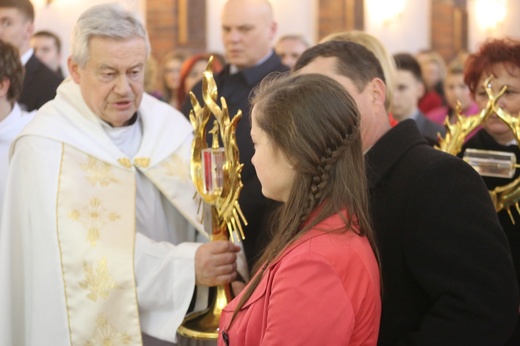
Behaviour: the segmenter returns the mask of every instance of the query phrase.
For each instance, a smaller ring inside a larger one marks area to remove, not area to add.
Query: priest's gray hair
[[[91,7],[80,16],[72,32],[71,53],[72,58],[80,67],[84,67],[89,58],[89,42],[94,37],[99,37],[116,40],[125,40],[137,37],[141,38],[145,41],[147,57],[150,55],[150,44],[147,32],[139,17],[119,4],[115,3],[109,3]]]

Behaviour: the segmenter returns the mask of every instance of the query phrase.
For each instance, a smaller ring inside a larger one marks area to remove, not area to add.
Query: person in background
[[[106,344],[163,345],[175,342],[177,329],[190,309],[203,309],[207,303],[207,287],[228,283],[236,277],[238,247],[228,241],[205,242],[205,233],[197,218],[197,204],[193,198],[195,191],[189,172],[193,129],[184,116],[170,106],[143,92],[144,68],[150,49],[147,33],[139,18],[115,2],[91,7],[80,16],[73,31],[71,55],[68,60],[70,79],[60,85],[56,98],[42,107],[13,143],[0,237],[0,345],[101,345]]]
[[[520,40],[510,39],[490,39],[481,45],[480,49],[475,53],[469,56],[465,66],[464,81],[468,85],[472,95],[480,111],[484,109],[488,101],[488,96],[485,90],[484,83],[488,77],[494,76],[490,82],[493,95],[497,95],[503,87],[507,87],[506,92],[500,97],[498,104],[504,111],[517,118],[520,113]],[[508,125],[499,118],[496,114],[492,114],[482,125],[482,129],[478,132],[464,144],[460,154],[461,158],[467,148],[513,153],[516,157],[516,162],[520,161],[520,150],[518,141]],[[510,208],[502,209],[498,214],[501,225],[508,239],[516,271],[516,278],[520,286],[520,214],[515,206],[511,204]],[[489,190],[493,190],[497,187],[508,184],[520,176],[520,171],[517,167],[512,178],[503,178],[482,176]],[[520,345],[520,318],[515,330],[506,345]]]
[[[330,41],[311,47],[303,53],[295,66],[295,74],[320,73],[333,78],[342,84],[355,100],[361,115],[361,135],[368,179],[370,213],[379,253],[382,277],[382,313],[378,345],[503,345],[516,324],[520,299],[509,247],[485,185],[474,169],[458,158],[435,149],[427,144],[413,120],[404,120],[394,127],[390,126],[385,106],[385,90],[384,75],[378,59],[363,46],[352,42]]]
[[[144,91],[158,99],[162,100],[163,96],[161,92],[157,89],[157,85],[158,65],[156,60],[151,54],[147,60],[145,65],[144,78]]]
[[[413,119],[416,123],[420,131],[423,135],[432,145],[437,143],[439,134],[443,137],[446,133],[446,129],[441,125],[433,122],[427,119],[418,107],[418,103],[424,92],[424,85],[422,79],[421,68],[418,62],[411,54],[403,53],[394,55],[395,62],[397,67],[396,82],[393,96],[392,113],[396,120],[400,122],[407,119]]]
[[[160,68],[161,77],[162,81],[162,90],[163,96],[162,100],[178,110],[182,104],[183,100],[177,99],[177,92],[179,87],[180,79],[180,73],[182,64],[185,59],[185,56],[179,53],[173,51],[165,55],[162,61]]]
[[[336,40],[343,41],[354,42],[362,45],[372,52],[378,59],[383,69],[386,85],[392,86],[395,85],[396,75],[396,68],[394,59],[380,41],[375,37],[363,31],[352,30],[351,31],[340,32],[331,34],[323,38],[319,43]],[[389,119],[392,126],[394,126],[399,122],[390,114],[391,104],[393,97],[394,88],[390,87],[386,89],[385,105],[386,109],[389,114]]]
[[[63,79],[64,75],[61,68],[61,41],[59,37],[55,34],[49,31],[37,31],[32,37],[30,43],[32,47],[37,58],[53,71],[61,78]]]
[[[34,116],[34,112],[28,113],[22,110],[17,102],[21,92],[24,72],[19,56],[18,49],[10,44],[0,40],[0,70],[0,224],[1,226],[3,201],[5,192],[9,163],[9,149],[12,142],[25,126]]]
[[[479,110],[471,95],[470,90],[464,81],[464,64],[458,60],[453,60],[448,66],[446,77],[444,81],[444,93],[446,100],[446,106],[442,106],[431,111],[425,114],[428,119],[439,124],[443,125],[448,116],[449,123],[455,123],[457,119],[456,109],[459,102],[460,102],[461,111],[463,115],[473,115],[478,114]]]
[[[243,245],[250,270],[268,240],[266,223],[276,203],[262,195],[260,183],[251,162],[254,151],[250,133],[250,110],[249,97],[252,90],[265,77],[272,72],[285,72],[289,70],[273,51],[272,44],[277,28],[271,4],[266,0],[228,0],[223,7],[221,15],[222,31],[222,36],[227,64],[222,71],[214,76],[218,89],[218,99],[225,97],[231,118],[235,116],[238,110],[242,110],[242,118],[236,127],[236,138],[240,156],[240,162],[245,164],[241,173],[243,186],[238,202],[249,224],[244,228],[245,238]],[[192,90],[202,105],[202,84],[200,81]],[[182,109],[183,113],[187,118],[192,107],[187,96]]]
[[[34,31],[34,8],[30,0],[0,0],[0,39],[13,45],[18,48],[22,63],[25,69],[25,73],[22,92],[18,101],[21,107],[25,110],[29,112],[39,108],[48,101],[54,98],[57,88],[63,79],[61,78],[38,59],[30,45],[30,40]]]
[[[444,59],[438,52],[431,50],[422,50],[415,56],[421,67],[422,75],[422,79],[425,85],[425,90],[424,94],[419,101],[419,109],[424,113],[444,105],[445,101],[444,99],[443,82],[446,75],[446,65]]]
[[[202,78],[203,73],[207,66],[211,54],[207,53],[197,54],[187,58],[183,63],[181,67],[179,86],[177,92],[177,100],[185,100],[188,94],[193,88]],[[220,60],[214,56],[213,57],[212,70],[215,75],[222,70],[223,66]]]
[[[376,345],[381,307],[379,269],[374,251],[373,235],[368,213],[368,199],[360,132],[360,116],[354,100],[339,83],[328,77],[316,74],[303,74],[274,80],[264,79],[252,100],[252,120],[251,135],[256,148],[252,160],[262,186],[262,194],[283,203],[278,209],[272,225],[273,238],[260,259],[254,280],[223,310],[220,325],[221,334],[218,344],[224,345]]]
[[[275,51],[282,61],[282,63],[292,69],[297,60],[303,51],[309,47],[309,43],[300,35],[284,35],[279,38],[275,46]]]

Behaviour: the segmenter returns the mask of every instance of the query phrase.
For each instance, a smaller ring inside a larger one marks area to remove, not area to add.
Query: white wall
[[[476,20],[476,0],[468,0],[468,16],[469,50],[472,52],[476,51],[482,42],[483,43],[489,37],[497,38],[512,37],[510,38],[520,39],[520,1],[516,0],[507,0],[507,10],[506,15],[502,23],[500,23],[495,29],[483,29]]]
[[[315,20],[315,13],[317,13],[317,0],[270,0],[273,7],[275,20],[278,24],[278,32],[273,43],[276,42],[277,37],[287,34],[299,34],[306,38],[309,43],[316,43],[315,33],[317,32],[317,26]],[[221,10],[226,0],[206,0],[207,12],[207,51],[224,52],[221,36]]]
[[[400,52],[407,52],[414,53],[421,49],[430,48],[430,43],[429,26],[431,9],[430,4],[430,0],[404,0],[404,10],[397,18],[393,18],[388,22],[384,23],[378,20],[379,16],[365,11],[365,31],[378,38],[392,54]],[[390,2],[390,0],[385,1]]]
[[[405,51],[414,52],[430,46],[429,26],[430,16],[430,0],[402,0],[405,6],[403,13],[395,20],[388,23],[382,23],[376,20],[377,16],[367,10],[365,14],[365,25],[366,31],[380,39],[391,53]],[[45,5],[46,0],[32,0],[36,10],[36,30],[46,29],[56,32],[61,38],[63,42],[63,67],[66,72],[66,59],[69,53],[70,41],[70,34],[76,20],[83,11],[93,5],[109,2],[114,0],[53,0],[52,5]],[[278,36],[296,33],[301,34],[311,43],[316,43],[317,26],[316,19],[318,11],[318,0],[271,0],[278,25]],[[501,37],[508,36],[520,39],[520,0],[507,0],[508,10],[502,25],[491,31],[481,29],[475,19],[474,10],[476,0],[468,0],[469,34],[469,49],[474,50],[488,37]],[[221,8],[226,0],[207,0],[207,50],[212,51],[222,52],[223,48],[221,40],[220,16]],[[119,2],[132,9],[140,12],[144,18],[145,14],[146,0],[119,0]],[[397,0],[382,0],[388,2]]]

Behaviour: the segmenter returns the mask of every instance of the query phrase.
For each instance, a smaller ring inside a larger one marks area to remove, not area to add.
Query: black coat
[[[383,136],[366,154],[367,170],[369,183],[372,219],[380,252],[383,290],[381,323],[379,345],[502,345],[515,327],[520,299],[509,248],[486,187],[477,172],[459,158],[439,151],[427,145],[413,120],[407,120],[400,123]]]
[[[22,91],[19,102],[25,110],[30,111],[38,109],[48,101],[52,99],[56,96],[56,90],[63,79],[51,70],[39,60],[33,54],[25,65],[25,75],[23,83]]]
[[[244,164],[242,175],[243,188],[239,200],[240,206],[249,224],[244,230],[246,238],[244,242],[244,248],[250,270],[267,241],[267,223],[270,213],[277,203],[262,196],[261,186],[251,161],[254,151],[250,133],[251,122],[249,97],[251,92],[258,83],[271,72],[286,72],[289,68],[283,65],[279,57],[274,53],[262,64],[241,71],[230,75],[230,66],[226,65],[223,71],[214,76],[219,93],[218,98],[225,97],[231,118],[236,115],[238,110],[242,110],[242,118],[237,126],[236,133],[237,142],[240,153],[240,162]],[[201,81],[192,90],[202,106]],[[183,104],[182,111],[184,115],[188,116],[191,109],[191,104],[188,97]]]
[[[501,210],[498,214],[499,220],[509,242],[510,247],[515,268],[517,281],[520,288],[520,215],[514,206],[510,210],[515,222],[514,224],[506,210]],[[511,145],[505,146],[497,143],[485,130],[481,130],[465,143],[459,156],[463,156],[465,149],[470,148],[488,150],[509,152],[515,154],[517,162],[520,162],[520,148],[516,145]],[[509,183],[520,176],[520,169],[517,169],[513,178],[481,177],[490,191],[498,186],[502,186]],[[514,334],[509,341],[508,345],[520,345],[520,318]]]

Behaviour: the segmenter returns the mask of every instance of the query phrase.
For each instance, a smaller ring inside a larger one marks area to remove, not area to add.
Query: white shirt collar
[[[21,61],[24,66],[25,66],[33,54],[35,49],[31,48],[21,56]]]
[[[270,58],[272,54],[274,54],[273,50],[270,50],[269,53],[259,60],[254,66],[259,66]],[[230,65],[230,74],[234,74],[240,71],[235,65]]]

